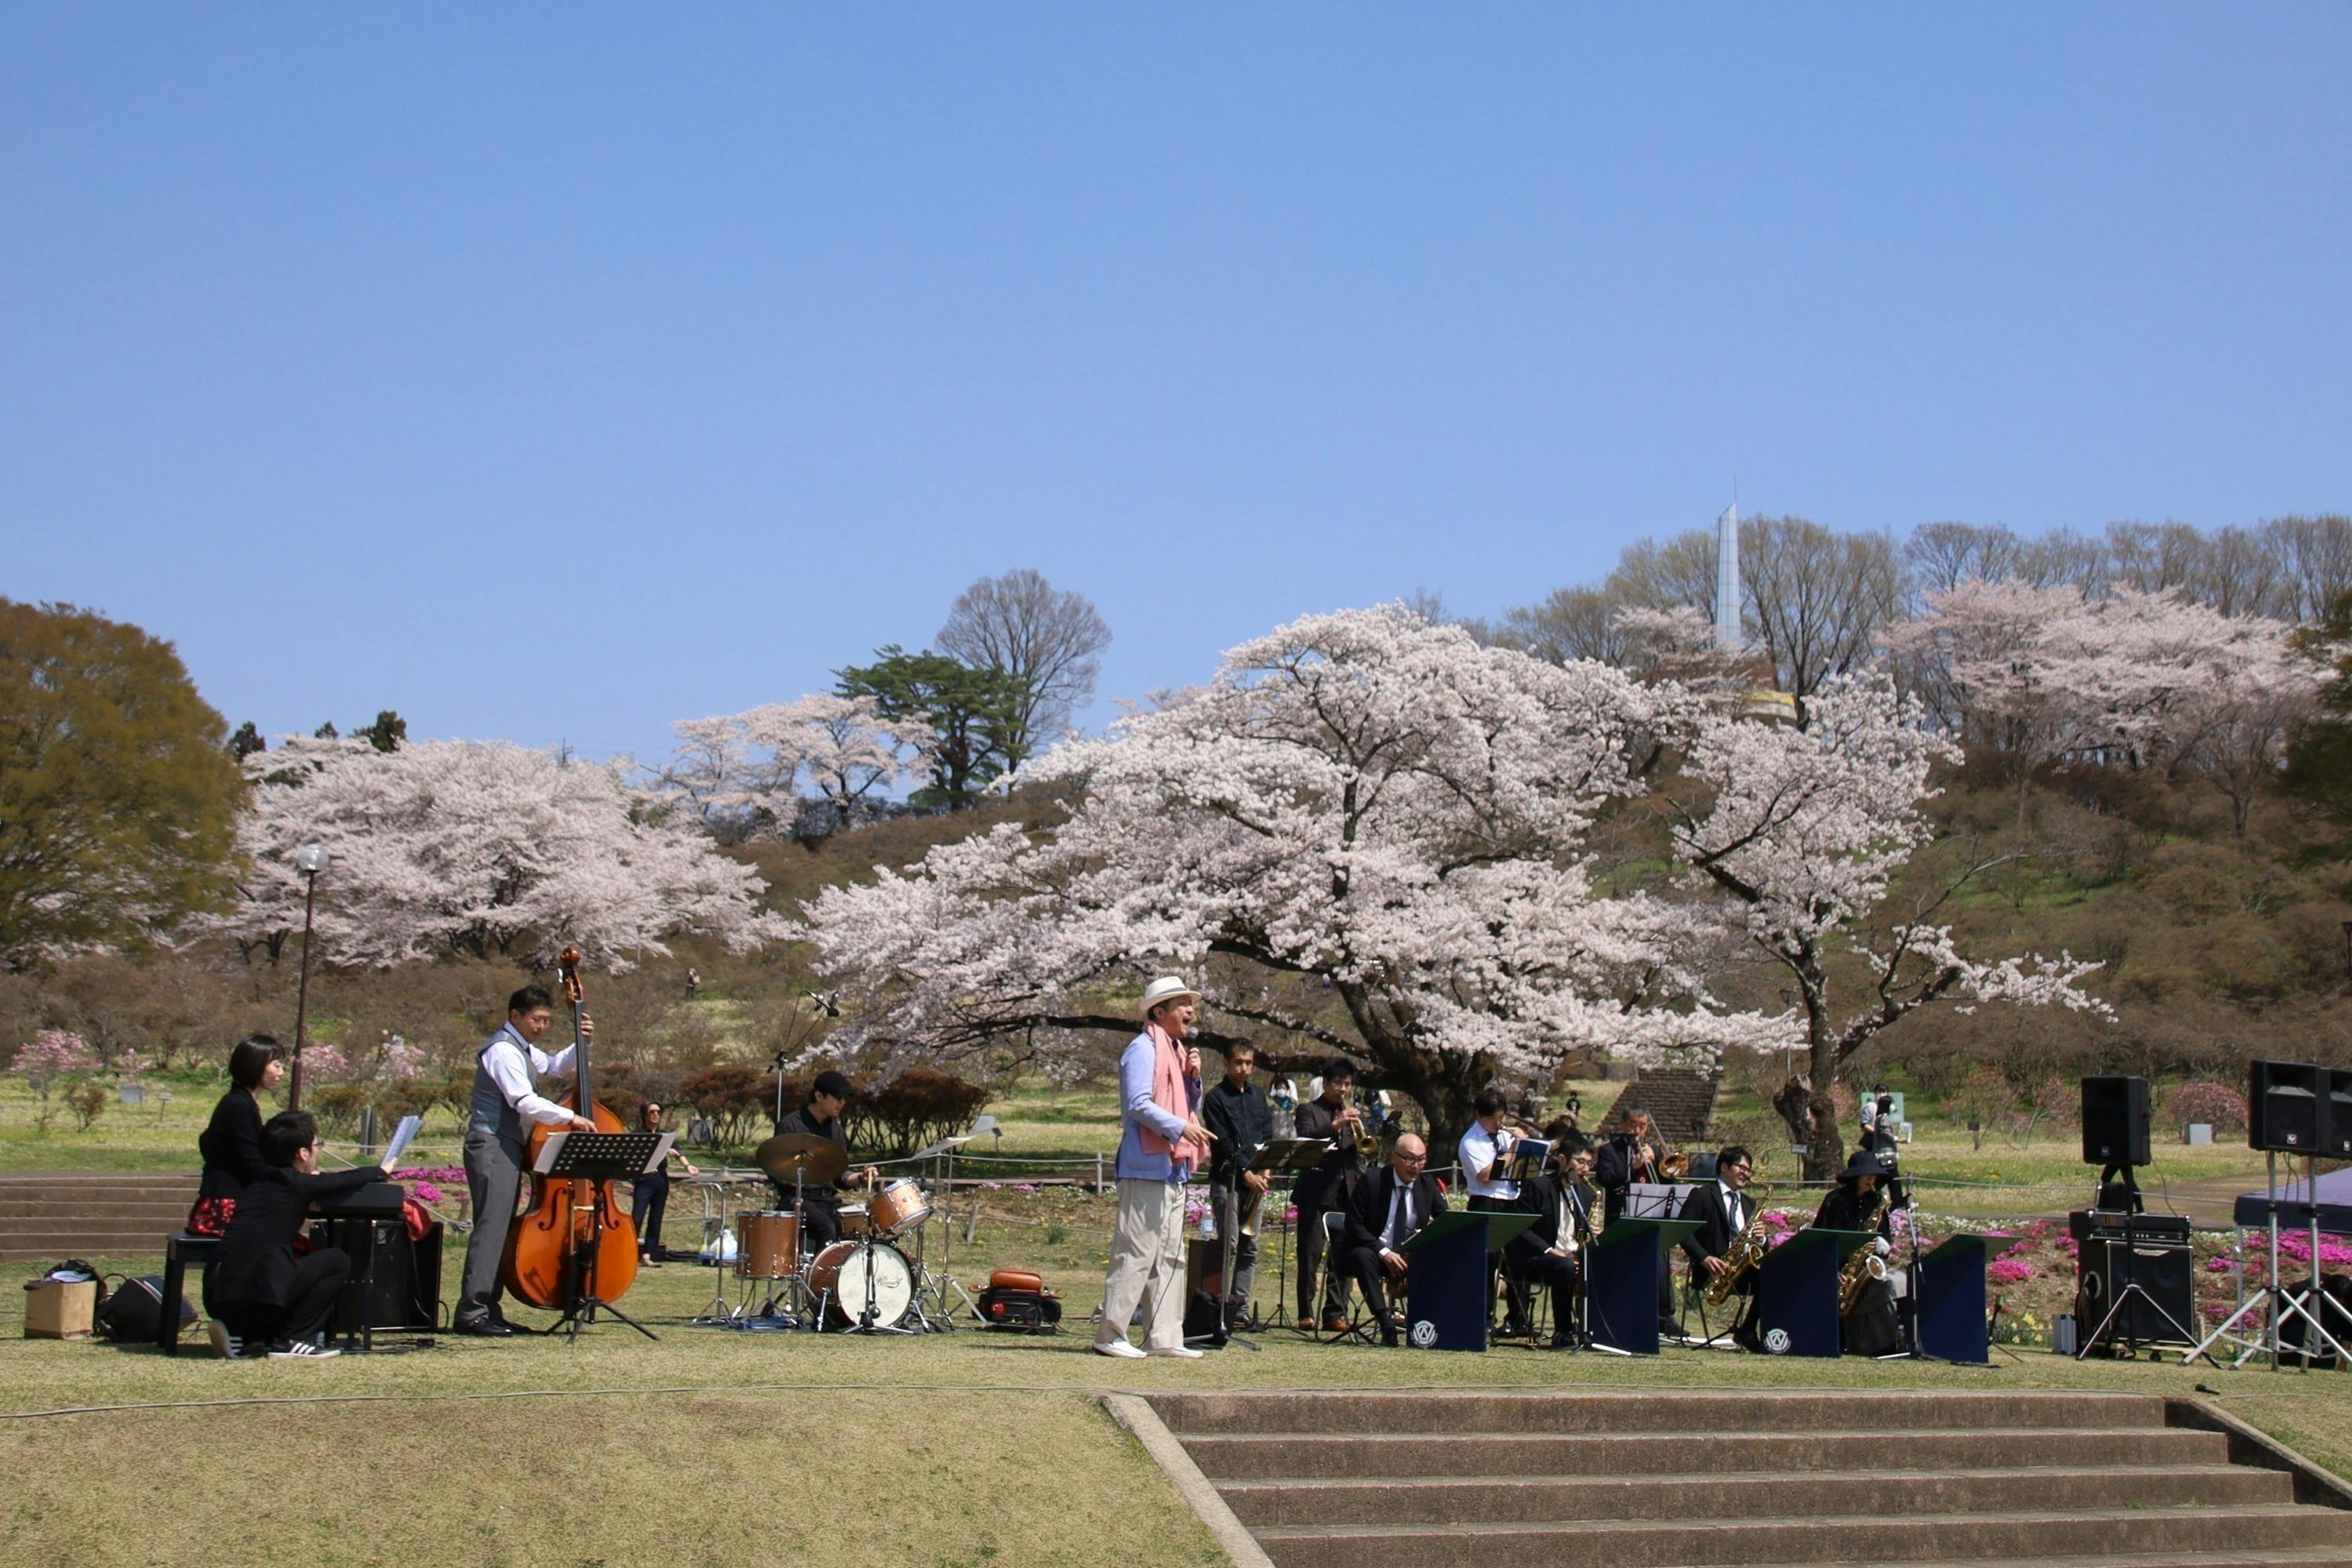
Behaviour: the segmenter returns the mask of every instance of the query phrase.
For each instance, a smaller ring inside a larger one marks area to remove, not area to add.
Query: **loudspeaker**
[[[334,1332],[349,1335],[362,1330],[430,1331],[438,1325],[443,1228],[437,1222],[430,1226],[425,1237],[412,1242],[402,1221],[393,1220],[333,1221],[342,1228],[333,1242],[353,1255],[354,1278],[344,1292],[333,1320]],[[369,1248],[373,1250],[373,1271],[362,1294],[357,1276]]]
[[[2192,1343],[2185,1335],[2193,1330],[2193,1253],[2190,1247],[2174,1242],[2153,1242],[2144,1237],[2136,1244],[2100,1237],[2084,1243],[2079,1257],[2076,1310],[2083,1334],[2095,1333],[2128,1287],[2136,1283],[2147,1297],[2132,1296],[2115,1315],[2100,1342],[2106,1345],[2127,1340],[2137,1344]]]
[[[2081,1079],[2083,1159],[2087,1164],[2145,1166],[2151,1163],[2151,1100],[2148,1079],[2135,1076],[2092,1076]]]
[[[2328,1074],[2314,1065],[2256,1059],[2250,1063],[2248,1095],[2250,1148],[2309,1155],[2321,1151]]]
[[[2323,1069],[2321,1073],[2327,1086],[2326,1100],[2321,1107],[2320,1152],[2323,1156],[2352,1160],[2352,1069]]]

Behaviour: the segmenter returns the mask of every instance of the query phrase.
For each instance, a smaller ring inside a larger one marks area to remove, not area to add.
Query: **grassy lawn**
[[[1278,1331],[1195,1363],[1108,1362],[1087,1352],[1083,1317],[1099,1289],[1099,1251],[1087,1247],[1086,1271],[1048,1269],[1070,1307],[1069,1332],[1045,1339],[970,1332],[916,1340],[738,1334],[686,1324],[713,1289],[713,1271],[677,1265],[645,1273],[624,1303],[664,1335],[657,1346],[608,1323],[579,1341],[447,1342],[429,1352],[309,1364],[239,1363],[0,1336],[0,1510],[12,1562],[205,1563],[241,1560],[226,1543],[260,1531],[273,1558],[361,1564],[803,1563],[897,1568],[911,1564],[1216,1563],[1213,1547],[1138,1449],[1102,1417],[1091,1396],[1107,1388],[1532,1385],[1596,1389],[1749,1386],[2116,1389],[2177,1395],[2218,1386],[2225,1406],[2341,1472],[2352,1472],[2352,1404],[2345,1373],[2220,1373],[2144,1363],[2074,1363],[2032,1352],[1986,1369],[1845,1362],[1809,1363],[1687,1352],[1643,1362],[1500,1349],[1482,1356],[1318,1346]],[[983,1224],[978,1258],[1029,1258],[1020,1228]],[[29,1418],[20,1413],[126,1405],[142,1408]],[[576,1531],[556,1522],[568,1512],[602,1521]]]

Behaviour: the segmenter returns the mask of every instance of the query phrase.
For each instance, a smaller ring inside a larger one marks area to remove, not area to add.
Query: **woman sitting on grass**
[[[352,1265],[348,1253],[324,1247],[297,1259],[294,1247],[313,1201],[385,1179],[389,1163],[320,1174],[317,1167],[317,1124],[308,1112],[286,1111],[272,1117],[261,1131],[260,1145],[268,1169],[245,1189],[214,1265],[206,1299],[216,1314],[209,1329],[215,1352],[227,1359],[247,1354],[251,1346],[267,1344],[269,1360],[333,1357],[338,1352],[325,1344],[325,1330]]]

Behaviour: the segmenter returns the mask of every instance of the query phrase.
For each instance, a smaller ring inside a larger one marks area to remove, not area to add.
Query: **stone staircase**
[[[1150,1395],[1149,1403],[1277,1568],[1360,1568],[1370,1563],[1472,1568],[1517,1562],[1570,1568],[1921,1563],[1954,1568],[2172,1568],[2352,1563],[2352,1510],[2297,1504],[2294,1472],[2231,1463],[2228,1434],[2167,1426],[2167,1404],[2155,1396],[2072,1393],[1677,1392],[1618,1393],[1249,1391]]]
[[[1646,1068],[1627,1083],[1616,1102],[1616,1109],[1647,1108],[1672,1149],[1695,1153],[1706,1148],[1718,1098],[1720,1073],[1709,1068]]]
[[[197,1191],[200,1178],[194,1173],[75,1173],[0,1174],[0,1261],[52,1262],[73,1256],[84,1258],[161,1257],[165,1237],[181,1229]]]

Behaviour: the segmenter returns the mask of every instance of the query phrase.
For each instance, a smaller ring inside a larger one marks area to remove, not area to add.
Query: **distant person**
[[[698,1176],[699,1172],[685,1155],[674,1149],[671,1156],[666,1156],[659,1167],[641,1173],[632,1184],[632,1220],[638,1236],[641,1261],[657,1265],[665,1256],[660,1237],[670,1185],[667,1165],[669,1157],[677,1157],[688,1177]],[[639,1131],[657,1134],[668,1131],[664,1124],[664,1108],[649,1100],[639,1110]]]
[[[700,982],[698,972],[695,967],[689,967],[686,973],[686,999],[690,1002],[696,1000]]]
[[[225,1235],[242,1193],[268,1169],[260,1146],[264,1123],[257,1095],[276,1089],[285,1073],[277,1040],[266,1034],[246,1036],[231,1051],[227,1066],[231,1087],[218,1100],[198,1143],[203,1166],[199,1191],[184,1226],[189,1235],[216,1237]]]
[[[1182,1246],[1187,1180],[1210,1150],[1213,1135],[1197,1117],[1202,1098],[1199,1052],[1186,1044],[1192,1031],[1200,996],[1173,975],[1150,981],[1141,1000],[1145,1028],[1121,1052],[1118,1073],[1123,1131],[1115,1163],[1118,1197],[1110,1258],[1093,1350],[1109,1357],[1139,1358],[1146,1355],[1198,1358],[1202,1352],[1183,1344],[1184,1265]],[[1139,1306],[1145,1322],[1145,1344],[1138,1349],[1126,1335]]]
[[[314,1201],[386,1179],[391,1157],[382,1163],[325,1173],[317,1171],[318,1124],[308,1112],[284,1111],[269,1119],[260,1137],[266,1170],[245,1189],[214,1263],[207,1296],[214,1315],[209,1331],[215,1353],[233,1360],[266,1344],[268,1360],[322,1359],[339,1353],[325,1342],[326,1330],[352,1267],[350,1256],[336,1247],[319,1247],[298,1258],[293,1248]]]

